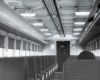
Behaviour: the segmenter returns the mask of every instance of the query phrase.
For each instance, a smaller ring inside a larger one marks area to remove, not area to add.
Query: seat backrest
[[[68,59],[77,59],[78,56],[69,56]]]
[[[28,69],[29,73],[28,71],[29,75],[29,80],[33,79],[31,78],[35,79],[35,72],[36,66],[35,68],[34,58],[32,57],[28,58],[27,57],[28,65]]]
[[[70,59],[66,61],[63,67],[63,80],[100,80],[100,61],[98,60],[75,60],[71,59],[73,60]]]
[[[24,58],[3,58],[2,60],[1,58],[0,65],[0,80],[24,80],[24,71],[25,67],[24,62]]]

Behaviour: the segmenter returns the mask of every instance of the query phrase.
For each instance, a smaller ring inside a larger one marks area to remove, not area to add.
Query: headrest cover
[[[84,51],[82,52],[81,52],[77,58],[78,59],[87,59],[85,60],[90,59],[95,59],[95,57],[93,53],[88,51]]]

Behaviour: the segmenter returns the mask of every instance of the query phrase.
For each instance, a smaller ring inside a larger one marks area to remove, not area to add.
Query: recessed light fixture
[[[84,25],[86,23],[84,22],[74,22],[75,25]]]
[[[45,24],[41,23],[31,23],[35,26],[43,26]]]
[[[73,33],[73,35],[79,35],[81,33]]]
[[[4,2],[9,3],[22,3],[22,1],[12,0],[11,1],[3,0]]]
[[[75,15],[82,16],[87,16],[91,13],[89,12],[75,12]]]
[[[43,33],[48,36],[53,34],[51,33]]]
[[[48,31],[48,29],[38,29],[41,31]]]
[[[53,35],[53,37],[57,37],[56,38],[60,37],[60,35]]]
[[[82,31],[82,29],[73,29],[73,31]]]
[[[67,38],[72,38],[72,35],[66,35]]]
[[[34,13],[20,13],[21,16],[27,17],[31,17],[37,15]]]

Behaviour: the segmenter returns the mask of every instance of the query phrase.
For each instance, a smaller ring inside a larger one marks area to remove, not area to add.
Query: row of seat
[[[78,56],[71,56],[64,62],[63,67],[63,80],[100,80],[100,60],[96,59],[93,54],[94,53],[86,52],[88,51],[84,51]]]
[[[34,56],[36,57],[32,57],[16,58],[4,58],[0,59],[0,80],[37,80],[37,79],[41,80],[45,79],[45,80],[49,78],[49,77],[56,69],[56,65],[57,65],[56,61],[56,57],[54,56]]]

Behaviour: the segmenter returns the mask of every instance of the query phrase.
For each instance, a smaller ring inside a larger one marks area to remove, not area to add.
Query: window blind
[[[4,44],[5,36],[0,35],[0,48],[4,48]]]
[[[23,42],[23,50],[26,50],[26,42]]]
[[[21,41],[20,40],[16,40],[16,49],[20,50],[21,46],[20,45]]]
[[[14,39],[13,38],[9,38],[8,45],[9,50],[10,49],[14,49]]]

